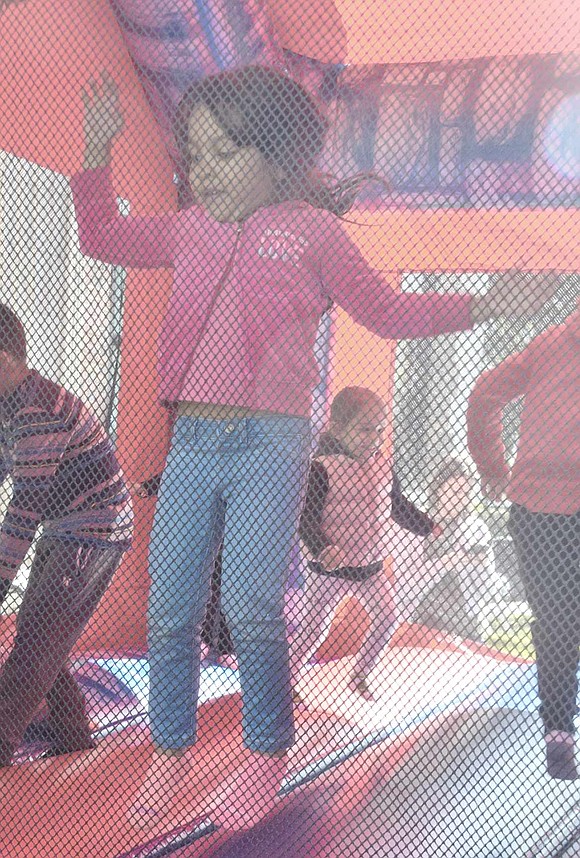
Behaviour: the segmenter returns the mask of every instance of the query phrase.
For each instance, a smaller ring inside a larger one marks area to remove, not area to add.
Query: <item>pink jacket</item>
[[[332,545],[339,546],[345,556],[345,566],[363,567],[390,557],[395,533],[400,533],[391,517],[392,462],[380,454],[367,462],[360,462],[346,455],[328,455],[315,457],[324,467],[328,476],[329,487],[322,518],[322,530]]]
[[[318,371],[313,352],[318,322],[331,301],[341,305],[355,320],[384,338],[423,337],[470,327],[470,295],[396,294],[371,267],[333,214],[295,201],[262,208],[241,224],[220,223],[211,219],[198,207],[157,217],[121,217],[118,213],[108,167],[76,174],[72,181],[82,251],[92,257],[122,266],[144,268],[173,267],[174,275],[173,290],[161,333],[159,352],[160,399],[170,402],[200,397],[202,401],[244,405],[251,408],[301,415],[309,415],[311,391],[317,382]],[[202,335],[212,324],[212,354],[222,356],[233,352],[236,365],[219,379]]]
[[[511,356],[479,378],[470,397],[467,414],[469,450],[483,478],[503,478],[509,473],[502,438],[502,409],[511,401],[523,395],[524,407],[521,422],[517,455],[507,493],[511,501],[525,506],[533,512],[571,514],[580,510],[580,310],[577,310],[564,325],[553,327],[532,341],[522,353]]]

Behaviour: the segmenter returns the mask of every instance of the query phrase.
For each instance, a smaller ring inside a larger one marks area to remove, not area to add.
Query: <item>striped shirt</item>
[[[131,498],[111,441],[97,419],[78,398],[32,370],[15,391],[0,399],[0,481],[12,476],[13,492],[0,532],[0,577],[13,580],[41,524],[44,536],[95,545],[129,547],[132,539],[133,515]]]

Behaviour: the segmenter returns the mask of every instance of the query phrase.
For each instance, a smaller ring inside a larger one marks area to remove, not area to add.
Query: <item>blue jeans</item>
[[[294,740],[290,673],[284,613],[284,589],[292,547],[296,538],[309,455],[309,421],[303,418],[275,415],[226,421],[182,416],[177,419],[167,465],[162,478],[150,550],[151,589],[149,606],[150,720],[153,742],[162,749],[181,749],[195,742],[200,663],[200,629],[209,593],[214,560],[223,536],[222,605],[233,635],[238,661],[243,700],[243,730],[245,745],[255,751],[271,753],[290,747]]]

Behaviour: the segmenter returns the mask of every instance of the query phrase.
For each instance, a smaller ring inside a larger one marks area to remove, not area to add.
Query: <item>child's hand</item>
[[[161,474],[159,474],[140,482],[133,482],[129,483],[129,489],[131,494],[140,498],[145,499],[153,497],[157,495],[159,490],[161,479]]]
[[[521,317],[531,316],[539,310],[547,301],[551,299],[563,282],[562,275],[552,271],[535,274],[518,271],[509,271],[504,273],[492,275],[490,288],[484,296],[474,297],[472,305],[472,318],[475,323],[502,316]]]
[[[91,168],[108,164],[110,159],[110,149],[112,142],[122,131],[124,127],[124,117],[120,106],[118,89],[114,80],[108,74],[103,73],[101,83],[91,78],[82,92],[82,97],[84,109],[85,159],[85,168]]]
[[[331,545],[324,549],[320,554],[317,559],[324,569],[328,571],[346,566],[347,564],[343,551],[337,546]]]
[[[131,495],[144,499],[148,497],[147,491],[143,482],[129,482],[128,485]]]
[[[509,485],[512,474],[508,473],[500,477],[494,477],[482,478],[481,485],[483,495],[490,500],[498,502],[502,500]]]

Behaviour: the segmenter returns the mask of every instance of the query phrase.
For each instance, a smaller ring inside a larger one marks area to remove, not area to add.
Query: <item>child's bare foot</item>
[[[352,676],[348,684],[348,690],[361,697],[368,702],[373,702],[375,698],[370,689],[364,676],[358,676]]]
[[[133,826],[140,828],[149,828],[161,820],[172,804],[182,788],[190,767],[190,763],[183,753],[176,754],[155,752],[153,756],[143,782],[132,805],[127,813],[127,817]]]
[[[227,830],[239,830],[250,829],[274,807],[280,787],[287,771],[287,756],[269,755],[252,752],[241,766],[229,776],[226,782],[211,798],[208,814],[213,822]]]

